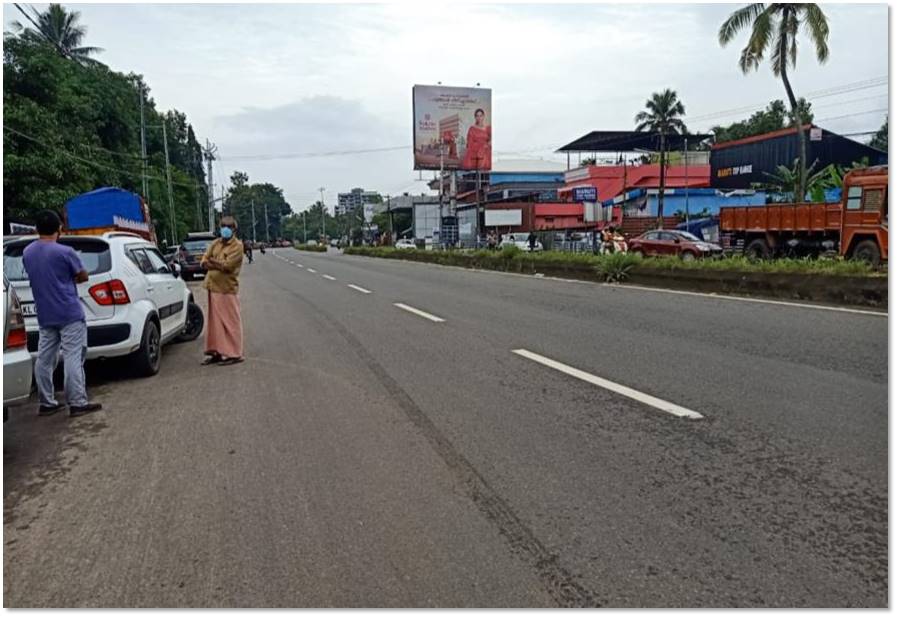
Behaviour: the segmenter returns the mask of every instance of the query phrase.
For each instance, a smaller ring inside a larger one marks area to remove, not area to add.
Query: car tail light
[[[101,306],[106,306],[128,304],[130,299],[124,283],[117,279],[101,283],[93,286],[89,289],[89,293],[94,300]]]
[[[25,347],[27,344],[27,334],[24,319],[18,299],[13,292],[12,299],[12,304],[9,316],[9,327],[5,344],[5,348],[14,348]]]

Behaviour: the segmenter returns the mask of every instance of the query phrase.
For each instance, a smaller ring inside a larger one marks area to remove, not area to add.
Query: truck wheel
[[[131,362],[131,366],[136,375],[147,377],[152,376],[159,372],[161,360],[161,340],[159,328],[154,321],[151,320],[146,322],[143,334],[140,348],[132,355]]]
[[[856,245],[853,251],[852,256],[853,259],[865,261],[874,267],[878,267],[881,262],[881,253],[876,242],[872,240],[863,240]]]
[[[751,259],[768,259],[770,256],[770,250],[765,240],[758,238],[749,243],[744,250],[744,255]]]
[[[204,316],[200,307],[192,301],[187,306],[187,316],[184,330],[177,338],[177,342],[189,342],[195,340],[202,332],[204,325]]]

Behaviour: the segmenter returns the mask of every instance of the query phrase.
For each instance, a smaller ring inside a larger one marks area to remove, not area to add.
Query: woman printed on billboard
[[[468,128],[465,156],[462,165],[462,169],[485,169],[487,170],[491,168],[491,126],[485,125],[485,113],[483,109],[476,109],[474,116],[474,124]]]

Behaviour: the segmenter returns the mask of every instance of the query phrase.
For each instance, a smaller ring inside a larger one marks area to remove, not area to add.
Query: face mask
[[[223,239],[230,239],[233,235],[233,231],[231,228],[227,227],[222,227],[220,230],[220,234]]]

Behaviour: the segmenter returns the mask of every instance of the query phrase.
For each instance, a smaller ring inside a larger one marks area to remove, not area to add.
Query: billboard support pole
[[[444,143],[442,137],[440,137],[439,147],[440,151],[439,202],[439,222],[440,244],[443,244],[443,219],[444,213],[443,209],[444,193]]]
[[[685,156],[685,184],[686,182],[685,191],[685,205],[686,223],[688,227],[690,217],[689,212],[689,193],[688,170],[688,140],[686,136],[684,140]]]

